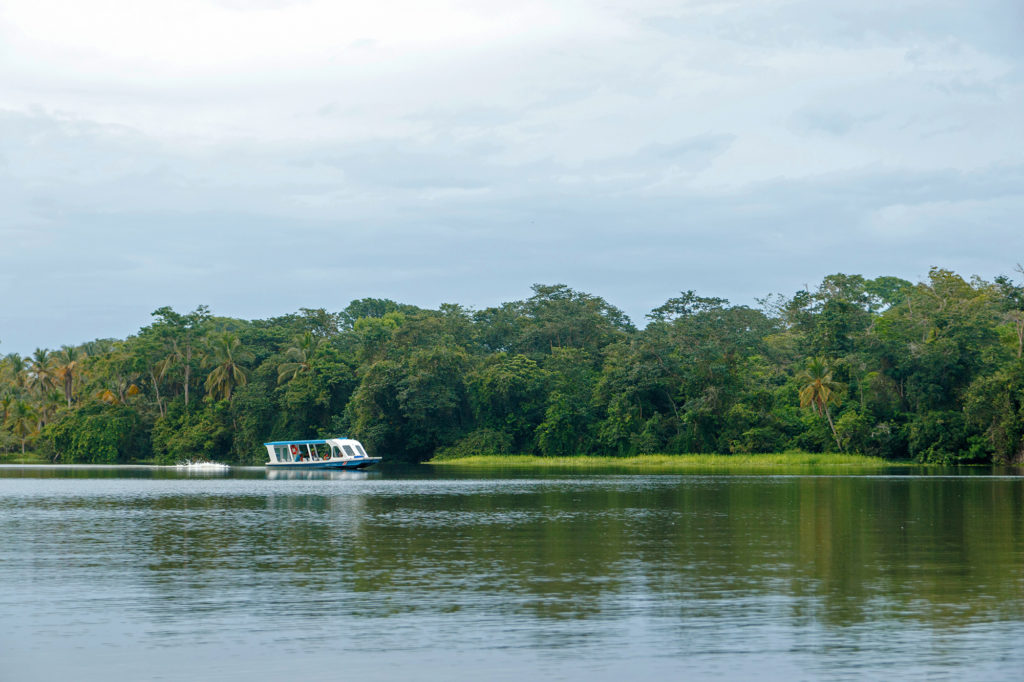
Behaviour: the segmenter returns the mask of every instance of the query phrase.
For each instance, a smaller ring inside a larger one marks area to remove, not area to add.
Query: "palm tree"
[[[36,407],[37,423],[37,430],[41,431],[51,419],[53,415],[62,401],[62,396],[59,390],[51,388],[48,392],[39,397]]]
[[[816,413],[826,417],[838,447],[843,450],[829,410],[829,404],[837,406],[841,404],[841,393],[844,388],[842,384],[833,380],[832,370],[825,358],[810,358],[807,363],[806,369],[797,374],[796,378],[800,387],[799,394],[801,407],[812,406]]]
[[[149,364],[148,369],[152,385],[154,389],[156,403],[161,417],[165,416],[165,408],[160,393],[160,383],[164,378],[169,370],[173,366],[173,362],[169,357],[165,357],[153,363]]]
[[[165,372],[175,365],[182,363],[184,378],[183,384],[186,415],[189,402],[190,383],[193,357],[197,335],[211,317],[207,306],[201,305],[186,315],[181,315],[175,312],[169,307],[161,308],[154,312],[168,332],[174,336],[170,343],[169,352],[165,359],[167,364],[163,371]]]
[[[21,440],[21,451],[23,456],[25,453],[26,440],[35,433],[36,414],[32,407],[26,402],[22,400],[18,400],[14,405],[10,420],[12,433]]]
[[[14,403],[14,397],[9,393],[5,393],[1,399],[0,397],[0,433],[8,426],[8,422]],[[3,445],[5,454],[8,452],[8,445],[6,441]]]
[[[0,433],[7,427],[9,418],[14,404],[14,399],[12,395],[7,392],[0,400]],[[3,445],[5,454],[9,451],[8,444],[5,439]]]
[[[36,393],[41,397],[56,384],[56,377],[50,352],[46,349],[37,348],[28,360],[27,375],[27,385],[29,389]]]
[[[27,369],[28,365],[25,359],[16,352],[6,355],[0,362],[0,369],[2,369],[2,375],[15,389],[19,391],[25,387]]]
[[[189,403],[189,391],[191,368],[192,347],[190,342],[183,350],[176,340],[171,340],[168,349],[168,353],[161,362],[159,370],[161,376],[165,375],[170,369],[180,363],[183,367],[184,378],[183,382],[184,398],[186,410]]]
[[[9,394],[5,394],[0,400],[0,428],[6,424],[12,408],[14,401],[13,397]]]
[[[128,399],[141,393],[141,390],[135,382],[135,377],[124,377],[119,375],[110,380],[106,388],[99,389],[96,393],[96,398],[111,405],[126,404]]]
[[[253,357],[251,353],[242,348],[241,342],[236,335],[230,332],[224,332],[212,336],[210,340],[211,346],[211,353],[208,357],[209,363],[214,365],[204,384],[208,394],[215,399],[222,399],[230,401],[233,390],[237,387],[246,384],[248,380],[247,370],[238,363],[252,361]]]
[[[64,345],[60,350],[54,353],[56,383],[62,384],[65,399],[69,408],[71,407],[75,379],[81,376],[81,365],[86,356],[85,352],[78,348]]]
[[[286,362],[281,363],[278,367],[278,385],[289,382],[300,375],[310,372],[312,359],[316,352],[323,344],[325,340],[314,336],[310,331],[296,337],[293,341],[294,345],[285,351]]]

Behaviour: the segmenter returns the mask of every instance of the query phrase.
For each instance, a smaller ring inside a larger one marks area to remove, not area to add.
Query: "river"
[[[963,475],[901,471],[862,476],[799,475],[617,475],[387,468],[364,473],[285,474],[238,468],[225,475],[197,476],[159,468],[57,468],[0,466],[0,681],[220,680],[259,682],[331,680],[750,680],[1021,680],[1024,659],[1024,478],[981,471]]]

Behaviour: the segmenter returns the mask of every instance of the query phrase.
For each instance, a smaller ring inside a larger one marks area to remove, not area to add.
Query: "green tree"
[[[25,389],[27,377],[28,364],[25,358],[17,353],[11,353],[0,359],[0,376],[12,392],[19,393]]]
[[[169,339],[169,348],[165,360],[167,364],[165,372],[172,367],[180,365],[183,372],[183,387],[185,408],[188,409],[193,359],[197,343],[211,317],[207,306],[201,305],[183,316],[167,306],[159,308],[151,314],[157,318],[156,324],[161,325],[166,329]]]
[[[556,348],[579,348],[594,352],[635,329],[627,316],[623,312],[600,297],[574,290],[563,284],[549,285],[535,284],[532,288],[535,295],[518,306],[521,313],[526,319],[526,324],[522,326],[522,335],[517,345],[526,353],[551,353]]]
[[[997,288],[1000,306],[1006,318],[1013,326],[1016,344],[1016,357],[1019,361],[1024,355],[1024,286],[1018,285],[1005,276],[998,276],[995,281]],[[1018,264],[1018,271],[1024,274],[1024,270]]]
[[[14,397],[9,393],[5,393],[0,399],[0,428],[7,424],[14,402]]]
[[[120,404],[109,404],[91,403],[73,411],[64,413],[60,418],[46,427],[43,434],[49,442],[57,459],[69,463],[115,464],[149,456],[148,434],[138,412],[131,407]]]
[[[982,454],[975,452],[971,459],[990,459],[999,463],[1024,462],[1024,364],[1018,361],[1006,365],[994,373],[978,376],[968,390],[964,403],[964,414],[968,425],[980,430],[986,452]]]
[[[310,331],[295,338],[292,345],[285,352],[285,361],[278,366],[278,384],[288,383],[301,375],[311,371],[313,358],[316,353],[324,344],[324,339],[315,337]]]
[[[12,433],[19,438],[21,445],[21,454],[25,454],[27,440],[37,432],[37,414],[30,404],[23,400],[19,400],[14,403],[13,409],[8,419]]]
[[[46,349],[37,348],[30,357],[28,361],[26,387],[40,398],[56,385],[56,377],[50,352]]]
[[[840,406],[844,388],[841,384],[833,380],[833,372],[828,362],[823,358],[809,358],[804,370],[796,376],[799,388],[800,405],[805,408],[809,406],[818,414],[826,417],[837,446],[841,451],[843,448],[829,409],[829,405]]]
[[[536,362],[521,354],[510,356],[504,353],[497,353],[490,357],[483,365],[468,374],[467,381],[470,401],[476,423],[482,427],[506,434],[515,449],[520,452],[531,450],[534,431],[544,417],[549,372],[542,369]]]
[[[232,392],[236,387],[245,385],[248,381],[248,373],[246,369],[241,363],[250,362],[253,357],[251,353],[243,348],[238,336],[230,332],[223,332],[210,337],[210,352],[208,363],[214,367],[206,379],[204,385],[208,394],[215,400],[231,400]]]
[[[90,372],[95,378],[92,384],[94,397],[98,400],[109,405],[126,405],[132,399],[141,394],[141,389],[138,383],[140,375],[138,370],[139,358],[132,353],[129,342],[121,341],[114,344],[108,352],[91,357]]]
[[[62,387],[68,408],[71,408],[75,381],[80,378],[82,364],[86,355],[81,349],[66,345],[54,353],[55,366],[54,371],[56,382]]]
[[[537,447],[544,456],[568,456],[588,453],[593,449],[598,418],[598,411],[593,399],[595,386],[599,377],[589,352],[578,348],[558,348],[545,360],[544,369],[552,374],[551,389],[547,398],[544,419],[536,429]]]

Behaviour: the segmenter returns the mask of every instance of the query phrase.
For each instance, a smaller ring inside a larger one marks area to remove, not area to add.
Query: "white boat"
[[[364,448],[357,440],[345,438],[331,438],[333,439],[312,440],[278,441],[265,443],[269,459],[265,466],[272,469],[286,468],[295,469],[361,469],[380,462],[382,458],[368,456]]]

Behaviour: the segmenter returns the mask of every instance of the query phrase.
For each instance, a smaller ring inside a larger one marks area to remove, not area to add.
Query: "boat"
[[[269,459],[265,466],[271,469],[287,468],[292,469],[363,469],[381,461],[381,457],[370,457],[359,441],[347,438],[332,438],[320,440],[305,440],[279,441],[264,443],[268,453]]]

